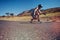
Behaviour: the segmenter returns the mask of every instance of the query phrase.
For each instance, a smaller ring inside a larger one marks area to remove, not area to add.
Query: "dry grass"
[[[20,16],[17,16],[13,17],[3,17],[5,18],[1,17],[0,20],[4,20],[13,21],[28,21],[33,17],[29,16],[25,16],[19,17]],[[41,19],[45,18],[43,19],[50,18],[52,19],[52,17],[59,16],[60,16],[60,12],[56,12],[58,13],[51,13],[44,15],[43,14],[41,15],[40,16]]]

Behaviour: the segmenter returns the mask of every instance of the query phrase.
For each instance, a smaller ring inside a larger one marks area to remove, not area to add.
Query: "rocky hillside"
[[[43,13],[43,11],[47,13],[51,13],[60,12],[60,7],[56,7],[54,8],[50,8],[45,10],[41,10]],[[17,16],[30,16],[31,14],[34,10],[34,8],[26,11],[22,11],[24,12],[18,14]]]
[[[60,7],[55,7],[57,8],[52,8],[44,10],[48,13],[51,13],[60,12]]]

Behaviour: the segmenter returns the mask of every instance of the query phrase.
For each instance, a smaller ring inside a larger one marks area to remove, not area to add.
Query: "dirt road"
[[[7,21],[0,21],[0,40],[60,40],[60,23],[56,22],[50,22],[36,23],[32,23],[32,24],[28,22],[15,22],[9,21],[11,22]]]

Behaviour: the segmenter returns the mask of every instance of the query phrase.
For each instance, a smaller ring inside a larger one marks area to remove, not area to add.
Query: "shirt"
[[[34,12],[34,16],[35,14],[40,15],[38,14],[43,13],[37,8],[39,7],[35,8]]]

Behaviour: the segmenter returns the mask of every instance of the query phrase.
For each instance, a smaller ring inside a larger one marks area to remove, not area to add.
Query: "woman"
[[[39,10],[42,8],[41,4],[39,4],[38,7],[35,8],[34,11],[31,21],[32,24],[32,21],[37,19],[39,23],[40,21],[39,17],[40,13],[43,13]]]

